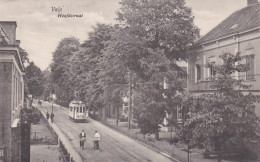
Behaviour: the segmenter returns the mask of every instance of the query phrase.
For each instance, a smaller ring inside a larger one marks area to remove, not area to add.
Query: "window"
[[[214,68],[215,62],[211,62],[212,67],[211,65],[209,68],[209,74],[210,78],[211,76],[215,76],[216,74],[216,72]]]
[[[178,106],[177,109],[177,121],[178,123],[182,123],[182,108]]]
[[[201,78],[201,66],[200,65],[196,65],[195,68],[195,82],[198,82]]]
[[[5,147],[0,147],[0,162],[4,162],[5,160]]]
[[[254,76],[254,72],[255,74],[254,69],[254,55],[250,55],[246,57],[246,64],[249,65],[249,69],[246,73],[246,80],[251,80],[255,79]]]
[[[209,65],[208,64],[211,66],[206,66],[206,78],[214,77],[216,75],[216,71],[215,66],[218,65],[222,65],[223,63],[223,59],[222,59],[218,56],[212,56],[208,57],[205,65]]]
[[[0,149],[0,157],[3,157],[4,155],[4,149]]]
[[[77,107],[77,112],[76,110],[77,114],[79,111],[79,107]]]

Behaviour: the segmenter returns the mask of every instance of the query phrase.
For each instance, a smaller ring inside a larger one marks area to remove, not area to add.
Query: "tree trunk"
[[[116,124],[118,127],[119,114],[119,108],[117,106],[116,111]]]
[[[159,140],[159,132],[158,127],[155,131],[155,138],[158,142]]]
[[[221,149],[219,147],[218,156],[218,162],[221,162],[222,157],[221,154]]]
[[[218,138],[216,141],[215,139],[215,147],[217,152],[218,158],[217,157],[218,162],[221,162],[222,157],[221,154],[221,142]]]
[[[102,108],[98,108],[98,117],[101,121],[102,117]]]
[[[103,109],[102,107],[102,120],[105,120],[106,122],[107,116],[107,110],[105,106]]]
[[[94,107],[93,110],[93,116],[97,115],[96,114],[96,107]]]
[[[173,125],[174,125],[172,121],[171,124],[171,144],[174,144],[172,143],[173,141],[173,136],[172,138],[173,134]]]

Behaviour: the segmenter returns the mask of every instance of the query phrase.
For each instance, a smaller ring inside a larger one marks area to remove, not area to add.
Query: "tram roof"
[[[70,102],[69,106],[86,106],[86,104],[82,101],[76,101],[74,100]]]

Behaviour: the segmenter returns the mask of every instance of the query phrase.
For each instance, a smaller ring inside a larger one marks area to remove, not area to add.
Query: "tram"
[[[85,103],[81,101],[77,101],[73,100],[75,101],[71,101],[69,105],[69,118],[75,122],[86,122],[86,121],[89,116],[89,112],[87,107]]]

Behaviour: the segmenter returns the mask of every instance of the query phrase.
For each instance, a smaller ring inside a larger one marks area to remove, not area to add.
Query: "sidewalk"
[[[58,145],[31,145],[31,151],[30,161],[33,162],[62,162],[62,159],[59,159],[60,155],[59,149]]]
[[[52,121],[48,120],[49,125],[53,131],[57,134],[59,141],[62,145],[63,146],[65,151],[69,154],[69,158],[70,158],[77,162],[81,162],[83,161],[80,155],[79,154],[72,145],[70,141],[63,133],[60,129],[55,123],[56,122],[52,123],[50,122]],[[41,108],[38,108],[43,116],[45,115],[47,111]]]
[[[33,162],[62,162],[62,159],[59,159],[61,156],[58,145],[58,140],[56,136],[52,133],[48,127],[48,124],[46,120],[41,116],[39,123],[31,125],[31,136],[30,157],[30,161]]]

